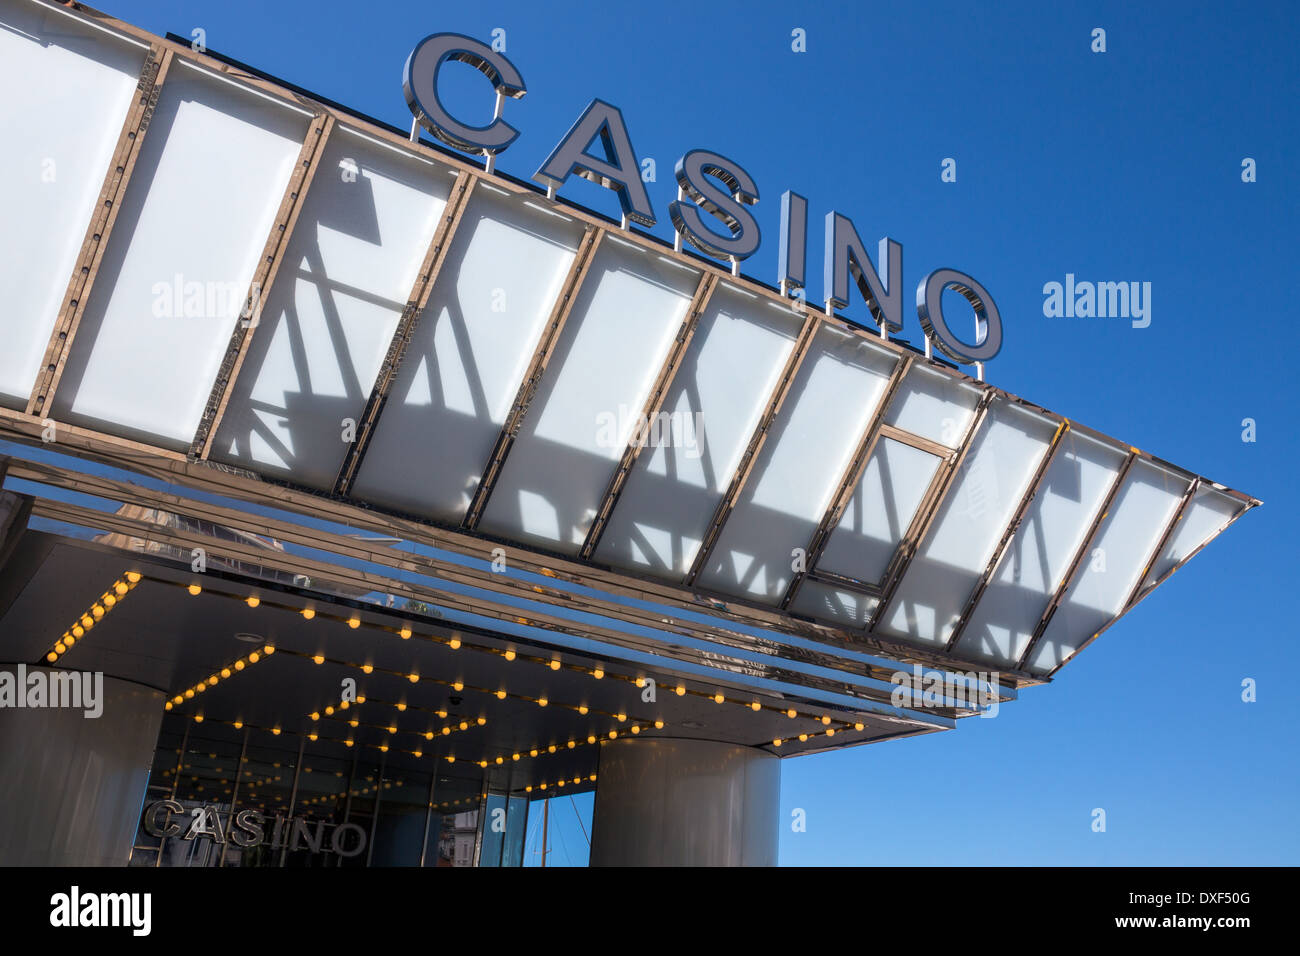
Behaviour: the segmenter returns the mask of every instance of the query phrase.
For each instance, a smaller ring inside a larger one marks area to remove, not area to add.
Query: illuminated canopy
[[[679,659],[692,638],[767,657],[754,673],[771,677],[789,660],[876,674],[851,653],[1001,674],[1007,689],[1047,678],[1257,501],[1167,463],[800,301],[499,174],[235,66],[88,11],[78,14],[32,0],[2,0],[0,71],[7,135],[0,161],[7,225],[0,239],[2,437],[33,444],[53,424],[56,448],[189,488],[430,544],[445,555],[424,570],[432,589],[456,577],[457,559],[490,562],[499,548],[508,567],[553,580],[553,589],[474,571],[479,597],[445,601],[506,622],[505,593],[547,611],[581,604],[604,623],[567,627],[617,644],[653,628],[668,635],[657,653]],[[9,478],[63,486],[126,503],[129,486],[12,461]],[[38,495],[34,514],[129,536],[130,529]],[[791,668],[781,680],[815,684]],[[288,542],[292,528],[265,531]]]

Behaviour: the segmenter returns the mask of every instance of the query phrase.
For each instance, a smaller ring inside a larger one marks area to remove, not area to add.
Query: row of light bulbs
[[[114,608],[121,602],[143,577],[139,572],[129,571],[114,582],[57,640],[44,657],[45,661],[52,664],[56,662]]]

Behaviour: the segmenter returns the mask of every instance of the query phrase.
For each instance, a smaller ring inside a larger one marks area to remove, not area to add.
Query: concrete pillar
[[[627,738],[605,743],[601,748],[593,817],[590,865],[703,866],[772,866],[777,863],[780,759],[761,750],[712,741],[665,738]]]
[[[65,707],[18,708],[5,705],[0,711],[0,866],[122,866],[128,863],[164,711],[162,692],[107,676],[102,678],[102,714],[95,718],[86,716],[84,710]],[[27,673],[70,674],[81,677],[80,673],[27,666]],[[0,665],[0,671],[17,676],[19,665]]]

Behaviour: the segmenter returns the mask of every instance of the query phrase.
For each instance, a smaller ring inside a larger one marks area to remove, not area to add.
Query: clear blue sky
[[[107,11],[157,33],[205,29],[208,46],[395,125],[410,125],[399,72],[414,42],[434,31],[459,31],[486,40],[499,27],[530,91],[506,113],[522,134],[497,166],[527,179],[593,96],[622,107],[637,151],[659,166],[650,194],[666,238],[674,161],[689,148],[711,148],[740,162],[759,184],[763,245],[744,271],[774,281],[780,193],[790,187],[810,200],[810,298],[821,299],[821,220],[832,208],[852,218],[870,248],[884,234],[903,243],[905,289],[940,265],[966,270],[990,289],[1005,319],[1005,347],[986,374],[995,384],[1265,501],[1065,669],[1053,685],[1027,691],[993,720],[966,720],[950,733],[784,762],[782,864],[1236,864],[1300,862],[1296,695],[1285,677],[1296,672],[1294,473],[1300,463],[1287,389],[1298,341],[1293,278],[1300,193],[1292,167],[1300,153],[1300,11],[1293,4],[935,3],[744,4],[436,4],[404,0],[369,4],[248,0],[100,0]],[[1070,272],[1082,279],[1152,282],[1152,325],[1135,330],[1125,320],[1044,318],[1042,286]],[[562,194],[616,216],[613,194],[576,180]],[[555,815],[571,849],[584,842],[571,808]],[[1240,702],[1244,677],[1258,680],[1258,702]],[[957,183],[940,182],[943,158],[957,159]],[[807,811],[807,833],[790,832],[792,809]],[[1090,52],[1093,28],[1106,29],[1107,53]],[[1242,419],[1257,420],[1258,442],[1241,442]],[[1107,833],[1091,832],[1091,810],[1107,810]],[[1243,158],[1257,161],[1258,182],[1242,183]],[[791,52],[793,29],[806,30],[807,53]],[[921,339],[913,311],[902,337]]]

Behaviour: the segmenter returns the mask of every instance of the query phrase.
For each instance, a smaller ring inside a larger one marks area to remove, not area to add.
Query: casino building
[[[1002,390],[914,344],[807,305],[715,258],[684,250],[492,169],[492,162],[407,134],[174,37],[160,38],[78,4],[0,0],[1,178],[5,227],[0,236],[0,659],[0,706],[0,863],[183,866],[521,866],[529,818],[551,796],[594,792],[592,864],[774,864],[781,760],[942,730],[1043,683],[1258,501]],[[54,696],[75,686],[94,696],[98,716]]]

